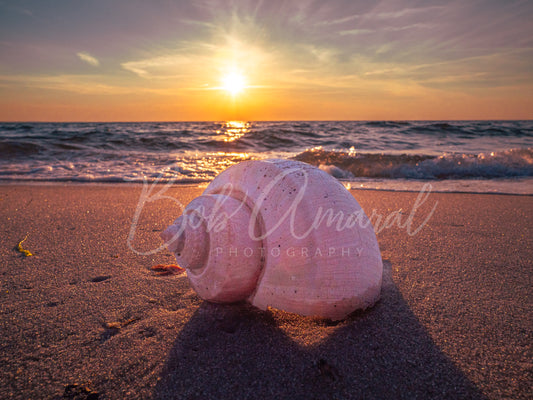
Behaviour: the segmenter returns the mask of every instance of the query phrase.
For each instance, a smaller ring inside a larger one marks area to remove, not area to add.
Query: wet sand
[[[159,233],[181,213],[178,202],[167,198],[144,205],[133,236],[129,236],[142,185],[0,185],[0,332],[0,398],[135,398],[224,399],[228,398],[325,399],[361,398],[524,399],[532,397],[532,328],[533,196],[430,193],[412,215],[418,193],[374,191],[351,191],[375,223],[382,217],[378,238],[385,266],[382,298],[375,307],[336,323],[274,310],[260,311],[244,304],[218,306],[204,302],[189,288],[185,274],[159,275],[149,267],[176,261],[167,250],[141,256],[161,245]],[[185,205],[203,191],[195,186],[177,186],[165,193]],[[21,247],[34,255],[28,258],[15,248],[27,236]],[[417,233],[412,235],[428,216],[436,201],[435,211]]]

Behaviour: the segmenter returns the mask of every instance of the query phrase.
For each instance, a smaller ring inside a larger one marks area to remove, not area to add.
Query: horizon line
[[[80,120],[66,120],[62,121],[52,120],[0,120],[0,123],[17,123],[21,124],[26,123],[209,123],[232,122],[439,122],[446,121],[466,122],[517,121],[533,121],[533,118],[507,118],[471,119],[466,118],[452,119],[413,119],[410,118],[406,119],[279,119],[265,120],[241,119],[185,120],[116,120],[112,121],[96,120],[88,120],[84,121]]]

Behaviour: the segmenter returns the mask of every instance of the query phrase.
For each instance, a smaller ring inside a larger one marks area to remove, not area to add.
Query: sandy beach
[[[382,216],[378,237],[385,268],[382,297],[376,306],[337,323],[273,310],[260,311],[244,304],[216,305],[203,302],[189,287],[185,274],[157,275],[150,266],[176,262],[167,250],[146,254],[162,245],[158,234],[181,213],[178,202],[168,199],[145,204],[132,237],[131,229],[142,185],[68,184],[26,185],[0,185],[0,283],[0,398],[152,399],[358,399],[524,399],[533,397],[532,324],[533,196],[430,193],[414,211],[418,193],[351,190],[368,215]],[[185,205],[204,190],[195,186],[174,186],[166,194]],[[34,255],[26,258],[16,247],[26,237],[21,247]]]

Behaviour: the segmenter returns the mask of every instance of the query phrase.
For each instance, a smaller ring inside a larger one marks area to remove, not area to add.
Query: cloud
[[[357,14],[356,14],[348,16],[332,20],[325,20],[317,22],[316,25],[321,26],[335,25],[342,24],[361,18],[361,15]]]
[[[104,83],[105,76],[99,75],[66,75],[0,75],[0,87],[6,88],[10,88],[24,87],[30,89],[53,90],[77,93],[80,94],[90,94],[97,95],[101,94],[110,95],[138,93],[141,91],[152,91],[151,89],[147,89],[140,87],[120,86],[115,84],[110,84]]]
[[[370,29],[353,29],[351,30],[344,30],[339,32],[339,33],[341,36],[348,35],[352,35],[369,34],[375,32],[374,30]]]
[[[181,55],[178,54],[174,55],[167,55],[136,61],[130,61],[122,63],[121,65],[124,69],[134,73],[140,77],[147,78],[154,78],[158,77],[167,78],[176,75],[176,71],[181,71],[192,63],[191,58],[186,55]]]
[[[141,59],[122,62],[120,67],[140,77],[153,81],[157,80],[170,82],[174,85],[186,85],[186,87],[195,87],[216,86],[222,76],[236,70],[240,71],[248,78],[255,82],[264,80],[264,76],[270,72],[273,55],[259,47],[229,36],[220,36],[218,42],[205,41],[181,42],[175,47],[166,49],[161,48],[150,57]]]
[[[98,67],[100,64],[99,60],[92,56],[86,52],[78,52],[77,55],[81,60],[95,67]]]
[[[405,8],[401,10],[397,11],[384,12],[374,13],[369,13],[368,17],[372,18],[383,19],[392,19],[405,17],[422,13],[434,13],[439,11],[443,11],[447,8],[443,6],[426,6],[428,7],[412,8]]]
[[[519,87],[526,91],[525,87],[531,87],[530,66],[528,61],[531,57],[532,51],[528,49],[510,50],[485,54],[425,63],[405,64],[398,64],[392,67],[386,63],[369,65],[370,69],[365,72],[363,76],[381,81],[414,82],[427,87],[439,87],[449,89],[461,88],[465,90],[476,88]]]

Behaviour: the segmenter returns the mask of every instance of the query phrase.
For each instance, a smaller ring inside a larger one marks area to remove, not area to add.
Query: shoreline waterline
[[[499,182],[466,180],[456,181],[429,181],[415,180],[407,182],[385,181],[366,181],[340,180],[347,190],[354,191],[402,192],[412,193],[420,191],[424,185],[428,183],[432,185],[431,189],[432,193],[506,195],[533,196],[533,178],[521,178],[513,180],[503,180]],[[0,186],[84,186],[93,187],[97,186],[108,187],[141,187],[145,184],[161,186],[169,185],[176,188],[192,188],[205,189],[211,181],[192,182],[150,182],[98,181],[50,180],[12,180],[0,179]],[[461,184],[470,187],[461,189]],[[481,190],[485,187],[493,188],[491,189]],[[502,183],[504,187],[502,192]]]

